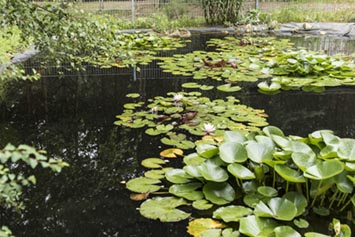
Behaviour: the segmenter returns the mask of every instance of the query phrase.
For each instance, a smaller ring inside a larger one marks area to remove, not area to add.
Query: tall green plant
[[[231,22],[233,23],[237,21],[239,12],[241,8],[243,0],[202,0],[202,4],[206,21],[209,24],[222,24],[225,22]]]

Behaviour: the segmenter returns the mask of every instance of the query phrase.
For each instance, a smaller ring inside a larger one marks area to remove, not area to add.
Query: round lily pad
[[[147,178],[145,177],[140,177],[129,180],[126,184],[126,188],[134,192],[141,193],[145,193],[154,192],[158,191],[161,187],[158,185],[156,185],[161,183],[161,181],[160,180]]]

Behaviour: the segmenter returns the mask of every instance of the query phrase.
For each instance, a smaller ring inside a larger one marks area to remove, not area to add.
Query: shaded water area
[[[133,73],[133,69],[113,70],[89,70],[85,73],[59,78],[49,75],[34,83],[18,82],[11,84],[7,89],[7,97],[0,105],[0,142],[2,147],[8,142],[15,144],[26,143],[47,150],[51,157],[61,157],[71,165],[56,176],[40,169],[36,173],[38,182],[36,186],[24,192],[26,208],[21,214],[7,210],[0,210],[0,225],[6,225],[11,228],[16,236],[114,236],[127,237],[154,236],[182,237],[187,235],[185,227],[188,222],[174,223],[162,223],[143,218],[136,209],[140,204],[129,199],[129,193],[120,182],[142,174],[143,169],[140,165],[141,160],[148,157],[157,157],[164,147],[157,138],[146,135],[142,129],[130,129],[114,126],[115,116],[122,112],[123,104],[132,100],[125,97],[126,93],[139,92],[143,101],[158,95],[165,96],[167,92],[183,90],[181,84],[192,79],[173,76],[162,72],[153,64],[142,67],[141,72]],[[285,133],[304,136],[317,129],[332,129],[338,136],[355,138],[355,87],[329,88],[322,94],[297,91],[282,92],[276,95],[264,95],[257,92],[256,88],[252,87],[241,91],[227,94],[214,90],[202,93],[212,99],[232,95],[240,99],[242,103],[255,108],[264,109],[269,116],[268,122],[283,129]],[[339,52],[351,53],[355,51],[355,41],[325,38],[305,39],[300,37],[291,39],[295,44],[316,50],[325,49],[331,54]],[[201,35],[194,38],[191,44],[179,52],[183,53],[193,50],[205,48],[205,42],[211,35]],[[206,82],[206,84],[218,85],[223,83],[218,81]],[[322,231],[323,227],[313,227],[315,231]]]

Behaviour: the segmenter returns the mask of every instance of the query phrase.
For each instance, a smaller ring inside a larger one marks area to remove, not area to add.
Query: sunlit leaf
[[[198,218],[200,219],[195,219],[189,222],[189,224],[187,228],[187,232],[191,235],[195,237],[200,237],[203,232],[207,230],[214,229],[221,229],[225,226],[223,224],[215,220],[207,218]]]
[[[159,220],[162,222],[177,222],[189,218],[190,214],[176,208],[188,203],[183,199],[176,198],[172,197],[154,197],[156,198],[149,199],[143,202],[140,207],[139,210],[142,216],[151,219]]]
[[[134,192],[141,193],[148,193],[158,191],[161,187],[158,185],[156,185],[161,183],[161,181],[160,180],[147,178],[145,177],[139,177],[129,180],[126,184],[127,189],[128,189]]]
[[[176,148],[170,148],[165,150],[161,152],[160,151],[160,156],[167,158],[177,158],[177,156],[182,156],[183,154],[183,150]]]

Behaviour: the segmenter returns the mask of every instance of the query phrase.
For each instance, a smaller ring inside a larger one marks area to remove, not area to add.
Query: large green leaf
[[[293,161],[297,166],[300,170],[305,171],[310,167],[315,165],[320,162],[317,160],[314,154],[305,153],[293,152],[291,156]]]
[[[247,141],[246,137],[241,133],[236,131],[226,131],[224,135],[224,141],[227,142],[234,142],[242,144],[246,141]]]
[[[308,202],[307,200],[302,193],[296,192],[288,192],[282,197],[286,199],[287,199],[293,203],[296,207],[297,211],[297,214],[296,215],[298,216],[304,213],[308,204]]]
[[[249,208],[243,206],[239,206],[231,205],[230,206],[222,207],[219,208],[213,212],[213,218],[217,219],[221,219],[225,222],[237,222],[243,217],[249,215],[253,213],[253,210]]]
[[[184,199],[172,197],[154,197],[156,198],[149,199],[143,202],[140,207],[139,210],[142,216],[151,219],[159,220],[162,222],[177,222],[189,218],[190,214],[175,208],[177,207],[188,204]]]
[[[191,201],[203,199],[204,195],[203,195],[202,191],[196,191],[196,189],[198,189],[203,186],[201,185],[203,184],[199,183],[194,182],[194,183],[181,184],[177,184],[170,186],[169,191],[172,194],[176,196],[184,198]]]
[[[193,176],[188,175],[183,169],[172,169],[167,171],[166,170],[165,176],[167,180],[173,183],[177,184],[188,183],[192,177]]]
[[[227,204],[231,202],[235,199],[236,196],[234,188],[228,183],[227,182],[219,183],[212,182],[208,182],[204,185],[203,189],[203,193],[205,194],[206,199],[217,205],[223,205]]]
[[[304,172],[304,176],[311,179],[318,180],[322,180],[330,178],[335,176],[340,173],[344,170],[344,164],[338,160],[327,160],[320,162],[317,164],[310,167]]]
[[[199,156],[206,158],[211,158],[217,154],[218,154],[218,148],[216,146],[208,144],[199,144],[196,148],[196,150]]]
[[[253,161],[260,164],[263,163],[264,163],[265,160],[272,160],[272,157],[273,147],[271,147],[263,143],[259,143],[255,141],[249,141],[246,147],[247,153],[249,158]]]
[[[265,203],[261,201],[256,205],[254,213],[258,216],[263,217],[272,217],[278,220],[290,221],[297,216],[297,209],[294,203],[286,198],[281,198],[278,197],[270,199],[265,205]]]
[[[225,169],[219,166],[214,162],[210,159],[208,159],[202,164],[198,167],[198,171],[199,171],[203,178],[209,181],[218,182],[223,182],[228,180],[229,176]]]
[[[289,182],[296,183],[302,183],[306,182],[306,180],[303,175],[299,172],[293,169],[292,169],[286,165],[284,165],[278,164],[274,166],[275,171],[284,179]]]
[[[228,163],[234,163],[236,162],[241,163],[246,161],[248,157],[247,154],[247,152],[244,146],[241,144],[237,142],[226,142],[219,146],[219,152],[220,158],[224,161]]]
[[[291,227],[289,226],[279,226],[274,229],[275,235],[275,237],[301,237],[301,234],[300,234]]]
[[[260,218],[256,216],[252,215],[249,215],[251,216],[241,218],[240,221],[239,232],[245,235],[253,237],[258,236],[262,234],[272,233],[277,224],[276,222],[270,219],[264,218]]]
[[[128,181],[126,185],[126,188],[134,192],[141,193],[146,193],[158,191],[161,187],[159,185],[155,185],[161,183],[161,181],[156,179],[152,179],[144,177],[137,177],[139,178],[135,178]]]
[[[255,179],[256,177],[254,173],[244,166],[240,164],[234,163],[233,164],[229,164],[227,167],[227,169],[229,172],[230,173],[237,178],[244,180],[246,180]]]
[[[355,161],[355,141],[354,139],[344,138],[346,139],[341,139],[340,144],[339,142],[339,147],[338,154],[340,158],[350,161]]]

